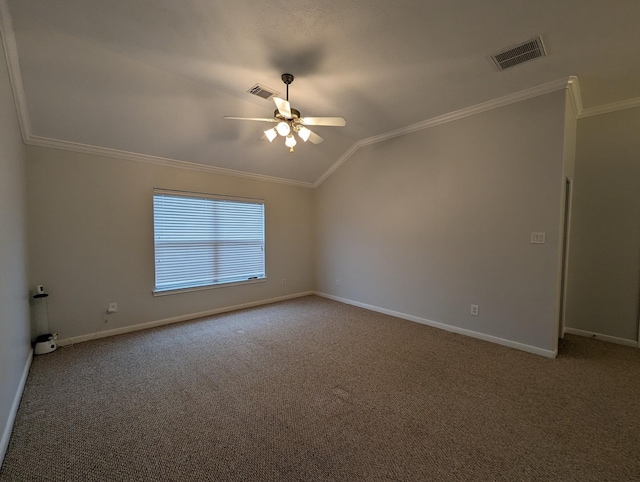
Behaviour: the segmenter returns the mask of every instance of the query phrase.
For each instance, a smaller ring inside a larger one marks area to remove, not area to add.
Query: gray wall
[[[289,295],[314,289],[314,269],[312,244],[313,195],[311,190],[293,186],[149,164],[30,146],[28,150],[30,255],[31,259],[30,280],[32,284],[44,284],[49,292],[49,319],[51,330],[59,333],[62,339],[149,322]],[[261,198],[266,201],[267,282],[154,297],[154,265],[152,209],[152,191],[153,187]],[[107,316],[108,324],[103,324],[103,312],[112,300],[118,303],[118,313]]]
[[[579,119],[578,125],[571,250],[570,254],[567,323],[568,327],[629,340],[638,340],[638,313],[640,288],[640,107]]]
[[[317,189],[317,255],[318,291],[337,297],[508,340],[551,352],[556,350],[559,307],[559,289],[564,142],[565,91],[553,93],[362,148]],[[546,245],[529,244],[531,231],[546,231]],[[470,316],[470,304],[480,305],[480,317]]]
[[[30,330],[27,273],[26,214],[26,163],[22,139],[19,129],[13,96],[10,85],[4,53],[0,53],[0,60],[0,462],[8,441],[11,411],[30,352]]]

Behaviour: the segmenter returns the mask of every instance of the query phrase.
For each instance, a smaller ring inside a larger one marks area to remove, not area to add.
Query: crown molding
[[[576,118],[584,118],[623,110],[633,108],[640,107],[640,97],[625,100],[584,109],[582,102],[582,97],[580,89],[578,77],[576,76],[570,76],[568,82],[568,91]]]
[[[361,140],[355,143],[335,162],[312,184],[314,189],[318,187],[329,177],[345,162],[353,155],[362,147],[367,144],[364,143],[365,140]]]
[[[212,173],[307,188],[316,188],[362,147],[456,120],[524,100],[566,88],[568,83],[577,86],[577,98],[580,103],[579,89],[576,76],[552,82],[430,119],[389,132],[357,141],[313,183],[290,180],[179,160],[148,155],[61,140],[33,135],[27,107],[12,19],[7,0],[0,0],[0,30],[6,55],[10,79],[18,114],[18,118],[24,142],[29,145],[52,148],[107,157]],[[569,79],[575,79],[574,83]]]
[[[320,186],[325,180],[362,147],[385,141],[390,139],[447,123],[522,101],[568,88],[571,83],[577,83],[577,77],[568,77],[508,95],[449,113],[385,133],[358,141],[342,156],[313,184],[314,189]]]
[[[600,115],[627,109],[631,108],[640,107],[640,97],[638,98],[630,99],[604,105],[589,108],[582,111],[579,118],[582,118]]]
[[[186,169],[244,178],[266,182],[283,184],[306,188],[313,188],[313,183],[286,179],[190,162],[142,154],[61,140],[38,136],[32,134],[31,126],[22,76],[12,17],[7,0],[0,0],[0,33],[7,62],[8,71],[16,108],[18,120],[24,144],[52,148],[113,158],[154,164],[182,169]]]
[[[574,113],[578,119],[636,107],[640,107],[640,98],[637,98],[586,109],[583,108],[578,76],[571,76],[436,117],[392,131],[357,141],[313,183],[262,175],[190,162],[77,143],[33,135],[26,100],[12,18],[7,0],[0,0],[0,35],[3,45],[20,128],[24,143],[29,145],[59,149],[120,159],[212,173],[307,188],[317,188],[345,162],[363,147],[474,115],[528,99],[564,89],[568,89]]]
[[[29,117],[20,66],[16,40],[12,17],[7,0],[0,0],[0,35],[2,39],[9,77],[17,113],[18,121],[24,142],[31,136],[31,125]]]
[[[147,163],[163,166],[183,169],[199,171],[228,176],[244,178],[266,182],[284,184],[298,187],[309,188],[313,188],[313,184],[308,182],[298,181],[263,175],[191,162],[143,154],[96,146],[32,135],[25,140],[25,144],[40,147],[45,147],[124,160]]]

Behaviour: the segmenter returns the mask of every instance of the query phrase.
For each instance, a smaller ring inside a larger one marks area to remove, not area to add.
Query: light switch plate
[[[546,242],[546,233],[544,232],[531,232],[531,236],[530,241],[531,244],[545,244]]]

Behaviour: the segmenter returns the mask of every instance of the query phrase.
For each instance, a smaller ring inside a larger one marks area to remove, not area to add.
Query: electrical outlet
[[[479,305],[475,305],[473,304],[471,305],[470,314],[474,316],[479,316]]]
[[[282,283],[281,281],[282,285],[284,285],[286,284],[286,278],[282,278]]]
[[[108,304],[107,313],[115,313],[118,311],[117,302],[111,302]]]
[[[340,279],[336,279],[335,284],[336,282],[336,286],[339,286],[340,284]]]

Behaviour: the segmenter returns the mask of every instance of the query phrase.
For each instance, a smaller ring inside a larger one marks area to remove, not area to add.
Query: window
[[[266,278],[264,248],[264,201],[195,193],[190,193],[153,189],[155,266],[155,293],[198,288],[222,284],[244,282]]]

